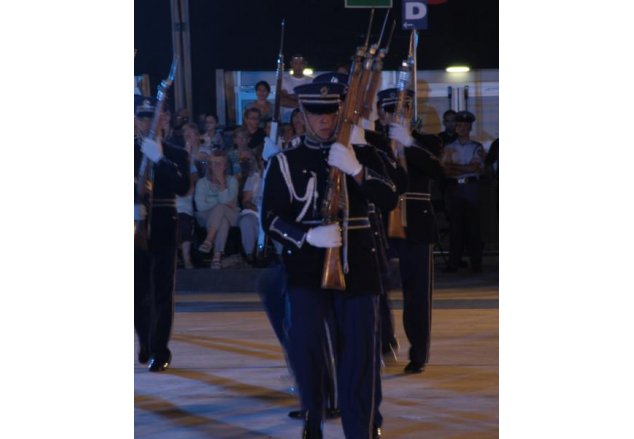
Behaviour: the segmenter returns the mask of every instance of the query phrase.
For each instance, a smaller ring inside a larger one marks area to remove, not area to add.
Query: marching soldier
[[[306,412],[303,438],[321,438],[324,407],[324,371],[323,344],[327,336],[323,320],[331,313],[334,317],[334,336],[338,341],[337,380],[344,435],[349,438],[380,437],[380,417],[375,412],[375,398],[377,394],[379,358],[377,351],[378,295],[381,290],[379,268],[368,215],[369,202],[388,210],[396,205],[397,195],[395,186],[387,177],[382,163],[373,148],[345,145],[335,142],[338,114],[345,85],[333,82],[301,85],[295,88],[307,130],[298,145],[286,149],[272,158],[269,163],[264,190],[262,224],[272,238],[283,244],[282,258],[287,276],[287,288],[290,307],[289,350],[298,383],[302,405]],[[347,211],[339,223],[323,225],[320,208],[328,186],[330,165],[344,172]],[[321,283],[325,248],[337,248],[343,245],[342,256],[347,291],[321,289]]]
[[[155,98],[137,96],[135,100],[135,122],[138,134],[135,140],[135,182],[144,154],[151,162],[147,165],[152,167],[154,174],[152,195],[150,200],[135,199],[135,221],[149,220],[149,238],[144,246],[137,245],[136,239],[134,254],[135,330],[139,339],[140,349],[137,360],[142,364],[149,363],[149,371],[160,372],[169,367],[171,355],[168,345],[172,324],[174,303],[173,298],[176,263],[176,247],[177,217],[175,195],[183,196],[188,192],[190,184],[189,173],[189,158],[185,149],[169,146],[162,142],[146,138],[155,109]],[[165,124],[169,120],[162,117],[160,123]]]
[[[395,334],[393,318],[388,296],[390,271],[389,266],[389,260],[396,256],[394,249],[389,246],[387,235],[387,220],[389,216],[389,211],[382,211],[371,204],[369,214],[377,244],[377,249],[381,269],[383,290],[379,300],[381,352],[387,360],[396,361],[399,347]],[[404,193],[407,189],[408,179],[406,170],[398,163],[390,146],[390,141],[387,135],[387,128],[377,123],[376,127],[382,131],[376,131],[365,129],[362,134],[363,139],[357,143],[367,143],[375,147],[379,156],[382,160],[389,177],[396,186],[399,194]],[[363,127],[365,122],[361,119],[358,127]],[[382,114],[383,109],[378,106]]]
[[[409,362],[404,369],[404,373],[421,373],[429,359],[432,301],[433,266],[432,243],[437,241],[437,232],[430,194],[430,179],[442,178],[443,170],[438,157],[442,146],[441,139],[434,135],[421,134],[393,121],[389,125],[389,137],[397,142],[396,156],[405,162],[408,176],[407,189],[401,196],[401,208],[403,212],[405,237],[391,239],[398,255],[403,295],[403,322],[405,333],[410,343]],[[398,90],[394,88],[378,92],[379,103],[389,119],[393,118],[398,98]],[[413,91],[407,90],[406,105],[412,105]]]

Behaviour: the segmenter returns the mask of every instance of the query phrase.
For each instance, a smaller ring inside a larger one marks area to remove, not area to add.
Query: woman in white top
[[[207,229],[207,235],[203,243],[199,246],[198,250],[204,253],[208,253],[214,248],[211,269],[221,269],[221,260],[230,227],[236,226],[239,214],[238,199],[238,182],[236,178],[228,174],[228,160],[226,151],[215,149],[211,153],[208,163],[208,170],[205,178],[198,180],[194,197],[197,209],[196,218],[199,224]]]

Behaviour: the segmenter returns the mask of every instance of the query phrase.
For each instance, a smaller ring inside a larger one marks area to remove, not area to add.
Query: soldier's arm
[[[408,167],[411,168],[410,172],[415,171],[423,172],[431,178],[436,179],[444,178],[446,170],[441,163],[439,156],[442,146],[442,141],[439,137],[432,135],[421,135],[413,132],[414,144],[406,149]]]
[[[394,209],[398,202],[398,193],[396,185],[389,177],[384,165],[373,146],[367,146],[354,147],[359,161],[364,167],[357,183],[368,200],[373,203],[380,209],[388,211]]]
[[[179,149],[180,150],[172,150],[169,154],[162,157],[157,164],[157,174],[161,174],[174,188],[175,193],[180,196],[183,196],[187,194],[190,188],[189,155],[187,151]]]
[[[377,153],[382,160],[389,177],[396,186],[398,194],[401,194],[407,191],[408,183],[408,175],[406,170],[398,162],[394,157],[392,153],[379,148],[377,148]]]
[[[262,207],[261,222],[263,230],[269,233],[269,236],[284,245],[290,247],[301,248],[304,244],[309,226],[295,222],[292,210],[291,194],[290,194],[280,168],[280,159],[278,154],[270,159],[265,173],[265,177]]]

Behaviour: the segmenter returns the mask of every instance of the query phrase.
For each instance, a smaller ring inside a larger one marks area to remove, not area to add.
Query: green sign
[[[348,8],[392,8],[392,0],[345,0],[345,7]]]

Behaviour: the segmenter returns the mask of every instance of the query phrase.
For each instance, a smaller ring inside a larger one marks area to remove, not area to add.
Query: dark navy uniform
[[[445,181],[446,189],[447,208],[450,222],[450,251],[448,271],[456,271],[460,265],[461,256],[465,247],[467,246],[472,270],[477,273],[482,271],[482,243],[480,223],[481,185],[480,177],[484,167],[485,153],[482,143],[469,139],[468,132],[465,137],[457,140],[445,146],[443,154],[443,164],[452,165],[469,166],[475,162],[477,169],[465,171],[457,175],[448,176]],[[471,125],[475,120],[475,116],[467,111],[459,111],[456,116],[456,123],[466,122]]]
[[[409,356],[410,362],[405,369],[407,373],[420,373],[429,359],[431,324],[433,279],[433,267],[432,244],[438,240],[438,235],[430,192],[430,180],[444,177],[443,170],[438,156],[441,152],[442,142],[438,136],[413,131],[411,135],[414,141],[412,145],[403,149],[408,178],[406,191],[400,195],[402,216],[405,233],[405,239],[394,238],[390,241],[398,253],[403,295],[403,322],[405,333],[410,343]],[[389,113],[393,112],[398,92],[396,88],[380,91],[379,97],[385,111]],[[413,92],[409,91],[409,96],[413,97]]]
[[[149,237],[147,250],[135,246],[134,256],[135,326],[142,353],[149,353],[151,359],[150,370],[162,370],[162,365],[170,364],[171,354],[167,346],[173,322],[174,304],[173,298],[176,263],[177,235],[177,215],[175,203],[175,195],[183,196],[188,192],[190,184],[189,173],[189,158],[186,150],[163,144],[163,158],[156,164],[149,163],[154,169],[154,182],[152,208],[149,214]],[[138,174],[139,168],[143,156],[140,143],[135,141],[135,178]]]
[[[443,173],[438,156],[441,146],[441,141],[437,136],[412,133],[415,140],[414,145],[404,149],[409,179],[407,191],[401,195],[403,202],[402,208],[406,218],[405,239],[393,239],[398,255],[403,295],[403,323],[405,332],[410,343],[409,357],[410,363],[408,372],[416,372],[428,362],[430,345],[433,281],[433,267],[432,244],[438,240],[438,236],[430,192],[430,179],[442,178]]]
[[[383,293],[380,297],[379,301],[380,319],[381,351],[383,355],[391,355],[395,357],[398,349],[398,343],[396,339],[392,314],[388,298],[389,282],[389,260],[396,255],[395,250],[389,246],[387,235],[387,220],[389,216],[389,211],[382,211],[371,205],[370,218],[377,243],[377,249],[381,263],[382,275]],[[391,149],[389,140],[383,132],[365,130],[365,138],[367,142],[375,147],[384,164],[389,177],[395,185],[399,194],[404,193],[407,189],[408,179],[406,170],[398,163]]]
[[[381,291],[381,280],[376,248],[368,216],[370,202],[390,211],[396,204],[397,196],[395,185],[387,178],[385,169],[374,148],[363,146],[354,146],[357,159],[363,166],[363,182],[359,185],[352,177],[344,176],[348,198],[348,219],[346,225],[341,217],[341,224],[348,231],[342,250],[347,291],[321,290],[321,280],[325,249],[312,246],[306,240],[309,229],[322,224],[320,209],[327,187],[330,169],[327,160],[332,142],[319,143],[303,135],[301,145],[285,150],[271,159],[267,171],[263,201],[262,225],[271,237],[284,245],[282,259],[286,270],[290,311],[289,346],[303,407],[307,410],[307,425],[319,425],[323,419],[324,405],[324,369],[323,346],[327,336],[323,319],[332,314],[337,350],[337,381],[343,428],[347,438],[369,437],[377,419],[375,400],[377,393],[379,358],[377,351],[377,298]]]

